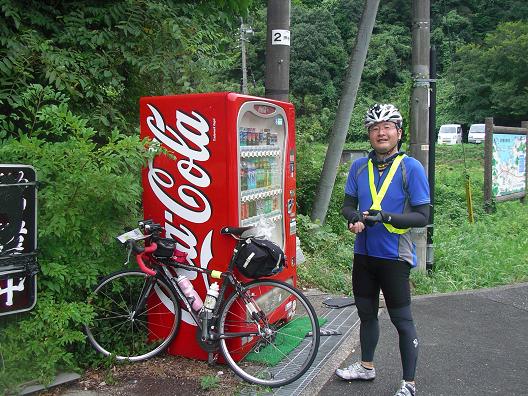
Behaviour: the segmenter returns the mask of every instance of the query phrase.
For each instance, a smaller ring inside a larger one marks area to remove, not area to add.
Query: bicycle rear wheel
[[[92,306],[94,314],[93,320],[88,324],[84,326],[89,342],[99,352],[107,356],[114,355],[117,360],[140,361],[155,356],[166,348],[175,337],[179,326],[180,318],[180,308],[172,288],[160,279],[149,276],[140,271],[132,270],[122,270],[105,277],[96,287],[88,299],[88,304]]]
[[[291,383],[304,374],[309,368],[316,356],[320,339],[318,320],[311,304],[301,292],[286,283],[273,280],[257,280],[244,285],[241,293],[231,295],[226,302],[219,319],[220,347],[224,357],[235,373],[249,382],[265,386],[276,387]]]

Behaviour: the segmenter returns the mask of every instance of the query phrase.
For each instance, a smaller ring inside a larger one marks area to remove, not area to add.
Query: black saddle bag
[[[271,241],[263,239],[247,238],[240,247],[237,255],[235,264],[241,274],[248,278],[255,279],[262,277],[267,277],[275,275],[282,271],[286,264],[284,253],[280,247]]]

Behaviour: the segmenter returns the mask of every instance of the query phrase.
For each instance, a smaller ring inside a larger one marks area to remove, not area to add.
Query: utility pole
[[[319,181],[311,215],[312,222],[318,220],[323,224],[326,216],[339,165],[340,160],[347,134],[355,101],[363,70],[380,0],[366,0],[364,4],[363,12],[360,20],[354,48],[351,55],[348,69],[330,138],[323,168]]]
[[[410,120],[410,153],[415,158],[424,166],[427,175],[429,163],[429,139],[430,71],[430,0],[412,0],[413,19],[412,24],[412,69],[413,87],[411,97]],[[426,265],[426,228],[412,228],[412,237],[417,249],[418,269],[424,272]]]
[[[241,90],[243,94],[248,94],[247,77],[247,69],[246,50],[247,34],[252,34],[253,32],[251,26],[244,24],[242,16],[240,19],[241,23],[240,28],[240,40],[241,52],[242,74],[242,85]]]
[[[434,261],[434,254],[433,237],[434,233],[435,185],[435,161],[436,157],[435,152],[436,138],[435,134],[436,128],[436,91],[437,63],[436,48],[432,46],[430,52],[430,97],[429,120],[429,147],[428,170],[428,174],[430,190],[430,202],[431,204],[429,222],[427,226],[427,239],[426,262],[426,269],[429,274],[433,271]]]
[[[290,51],[290,0],[268,0],[267,13],[267,32],[266,55],[265,86],[265,97],[283,101],[288,101],[289,89],[289,73]]]

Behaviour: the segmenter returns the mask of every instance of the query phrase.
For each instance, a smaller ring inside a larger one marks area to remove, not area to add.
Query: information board
[[[30,310],[36,304],[36,275],[38,271],[36,256],[36,173],[33,167],[26,165],[0,164],[0,316]]]
[[[511,134],[493,133],[492,170],[492,195],[495,197],[503,197],[513,194],[525,192],[526,180],[526,135],[516,134]]]

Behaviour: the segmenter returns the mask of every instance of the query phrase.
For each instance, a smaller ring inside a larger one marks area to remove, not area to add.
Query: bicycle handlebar
[[[126,242],[136,254],[136,260],[142,272],[152,276],[156,275],[155,271],[146,266],[143,260],[143,255],[154,252],[157,248],[157,244],[154,242],[144,248],[138,246],[135,240],[131,239]]]
[[[383,222],[383,218],[381,214],[381,212],[380,212],[373,216],[364,216],[360,221],[366,224],[367,221],[374,223],[379,222]]]
[[[136,255],[136,260],[141,270],[149,275],[153,276],[156,275],[156,271],[153,270],[146,266],[143,261],[143,255],[146,254],[154,252],[157,248],[157,244],[153,242],[148,246],[143,249],[143,252]]]

